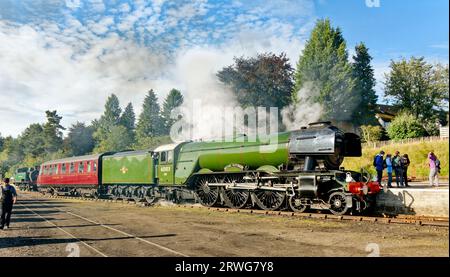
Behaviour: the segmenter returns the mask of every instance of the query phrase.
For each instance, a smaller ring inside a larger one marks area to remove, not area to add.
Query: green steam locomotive
[[[39,190],[46,192],[109,198],[153,202],[162,198],[177,202],[185,200],[196,200],[206,206],[226,206],[232,208],[258,207],[265,210],[290,209],[297,212],[301,212],[307,209],[326,209],[335,214],[345,214],[350,210],[363,211],[369,207],[379,189],[378,183],[370,181],[370,176],[356,172],[346,171],[340,167],[344,157],[354,157],[361,156],[361,140],[356,134],[344,132],[327,122],[319,122],[299,130],[274,134],[264,138],[258,137],[239,136],[223,141],[204,141],[186,142],[164,145],[153,150],[143,151],[129,151],[77,157],[46,162],[41,167],[38,183]]]

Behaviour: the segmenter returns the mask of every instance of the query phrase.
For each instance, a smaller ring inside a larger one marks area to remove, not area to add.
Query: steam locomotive
[[[361,212],[370,207],[380,189],[379,183],[370,181],[370,176],[361,172],[346,171],[340,167],[344,158],[361,156],[361,140],[356,134],[344,132],[327,122],[311,123],[300,130],[278,133],[264,138],[260,137],[238,136],[231,140],[186,142],[164,145],[153,150],[114,152],[49,161],[41,165],[37,183],[38,188],[42,193],[65,194],[89,197],[103,197],[128,200],[153,202],[161,198],[177,202],[185,200],[196,200],[206,206],[223,206],[234,208],[258,207],[265,210],[289,209],[296,212],[302,212],[308,209],[324,209],[340,215],[353,211]]]
[[[37,190],[37,178],[39,174],[39,166],[35,166],[37,167],[28,167],[18,168],[15,172],[13,177],[14,183],[14,185],[18,186],[20,190],[30,191],[34,191]]]

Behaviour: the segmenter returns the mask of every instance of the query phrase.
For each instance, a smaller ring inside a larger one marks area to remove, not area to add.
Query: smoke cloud
[[[313,100],[318,96],[320,92],[318,88],[311,82],[309,82],[302,88],[297,92],[298,98],[297,102],[288,106],[281,111],[282,121],[288,130],[292,130],[297,129],[310,123],[319,121],[322,115],[323,111],[322,105]]]

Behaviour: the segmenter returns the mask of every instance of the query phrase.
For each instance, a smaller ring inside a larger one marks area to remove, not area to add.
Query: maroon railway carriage
[[[59,192],[76,196],[83,195],[88,195],[97,196],[97,191],[99,183],[101,183],[101,158],[106,153],[100,154],[82,156],[49,161],[42,164],[39,175],[37,180],[37,184],[39,191],[55,194]]]

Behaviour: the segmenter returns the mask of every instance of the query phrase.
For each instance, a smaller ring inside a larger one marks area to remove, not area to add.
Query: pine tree
[[[61,130],[65,130],[66,129],[62,126],[60,124],[62,117],[57,115],[57,111],[50,111],[46,111],[47,122],[43,125],[44,143],[45,153],[52,153],[57,151],[62,148],[63,139]]]
[[[341,121],[347,121],[351,120],[356,98],[354,94],[354,79],[352,75],[352,69],[348,59],[348,54],[346,48],[346,43],[339,28],[333,28],[328,19],[317,22],[298,62],[295,74],[295,85],[294,102],[301,98],[309,98],[314,102],[322,104],[323,110],[321,117],[322,120]],[[306,91],[301,89],[313,86],[315,91]],[[302,95],[296,95],[301,92],[310,94],[308,96]]]
[[[155,137],[161,135],[162,133],[163,122],[160,113],[160,107],[158,103],[158,100],[154,91],[150,90],[144,100],[143,108],[142,112],[139,117],[138,123],[136,129],[137,139],[139,140],[148,137]]]
[[[175,121],[175,120],[170,117],[171,115],[171,111],[182,104],[184,99],[180,91],[176,89],[172,89],[167,96],[163,104],[162,118],[164,126],[164,130],[163,131],[165,135],[169,134],[171,126],[172,126]]]
[[[370,63],[371,63],[372,58],[368,52],[368,48],[362,43],[361,43],[355,47],[356,54],[353,57],[353,76],[355,79],[355,93],[359,95],[359,102],[354,111],[353,117],[356,124],[361,125],[376,124],[375,113],[376,105],[378,98],[374,89],[375,83],[374,71]]]
[[[96,145],[99,146],[101,142],[107,139],[111,131],[112,127],[117,126],[120,122],[121,109],[120,107],[119,100],[115,94],[111,94],[108,98],[105,106],[105,110],[103,114],[100,118],[95,125],[97,127],[95,132],[94,137],[96,141]]]
[[[124,126],[127,130],[131,137],[134,139],[135,135],[134,136],[135,128],[135,115],[132,103],[128,103],[128,104],[125,109],[120,118],[120,125]]]

